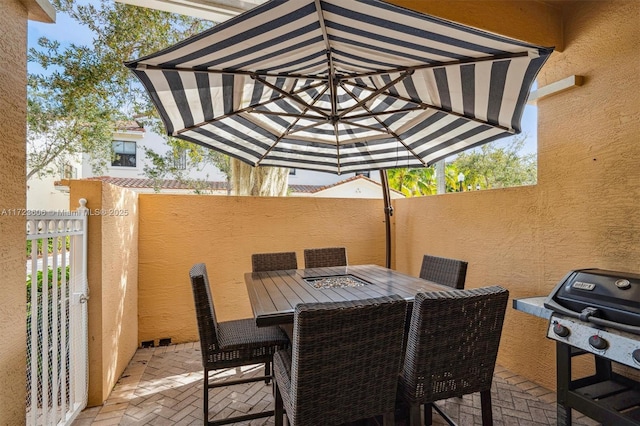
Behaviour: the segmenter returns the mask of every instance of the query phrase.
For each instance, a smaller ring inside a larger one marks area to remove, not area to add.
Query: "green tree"
[[[211,191],[210,185],[206,179],[199,179],[189,178],[188,172],[196,169],[200,171],[209,164],[218,168],[227,178],[228,187],[230,187],[230,157],[213,150],[203,148],[186,141],[174,138],[169,138],[168,143],[171,149],[164,154],[160,154],[151,149],[145,148],[145,154],[150,161],[143,170],[146,176],[154,181],[154,188],[156,192],[160,192],[160,184],[163,179],[174,179],[188,186],[196,193],[205,194]]]
[[[522,155],[521,151],[526,141],[526,135],[515,136],[508,145],[501,147],[494,143],[484,145],[477,149],[459,154],[452,163],[457,169],[465,175],[464,185],[475,188],[479,185],[481,189],[500,188],[535,184],[537,180],[537,163],[535,154],[528,154]]]
[[[152,110],[147,97],[133,75],[123,65],[123,60],[150,53],[205,28],[209,24],[196,19],[145,8],[140,8],[104,0],[99,3],[81,4],[73,0],[55,0],[54,5],[59,12],[64,12],[93,32],[94,36],[91,47],[72,43],[64,48],[57,41],[44,38],[38,39],[38,47],[29,49],[28,60],[41,66],[46,71],[41,74],[31,74],[28,78],[28,177],[54,173],[58,164],[68,162],[69,158],[80,153],[88,154],[97,173],[111,157],[112,136],[118,122],[134,114],[148,115]]]
[[[436,175],[434,167],[428,167],[424,168],[400,168],[387,170],[390,188],[397,190],[407,197],[430,195],[436,194],[437,190]]]
[[[458,178],[460,171],[465,175],[463,191],[469,187],[485,189],[536,184],[537,169],[536,154],[530,154],[522,155],[521,152],[528,136],[524,135],[513,138],[509,144],[503,147],[496,143],[490,143],[473,150],[461,153],[445,166],[445,192],[456,192],[460,191]],[[432,195],[437,193],[437,184],[435,167],[413,169],[401,168],[388,170],[389,183],[390,187],[402,193],[407,197]]]
[[[28,97],[28,133],[29,147],[28,162],[29,176],[53,173],[56,165],[79,153],[89,154],[95,173],[100,172],[112,156],[111,141],[116,122],[134,117],[147,127],[163,134],[162,126],[146,92],[123,62],[150,54],[210,27],[213,23],[186,16],[104,0],[87,4],[76,0],[53,0],[54,6],[93,32],[94,36],[91,46],[73,44],[63,47],[56,41],[42,38],[38,41],[38,47],[29,50],[29,61],[39,64],[46,72],[29,76]],[[171,177],[188,181],[184,172],[175,167],[171,157],[186,150],[189,161],[188,167],[200,167],[208,163],[214,164],[229,177],[235,171],[243,174],[235,177],[239,182],[252,182],[253,187],[270,188],[272,192],[264,195],[275,195],[283,184],[286,191],[288,170],[270,170],[258,172],[254,170],[230,166],[236,161],[197,145],[171,138],[168,143],[171,148],[168,154],[149,153],[153,165],[145,170],[148,176],[155,179]],[[254,188],[243,185],[236,185],[252,193]],[[267,183],[275,175],[276,186]],[[195,188],[202,183],[194,181]]]

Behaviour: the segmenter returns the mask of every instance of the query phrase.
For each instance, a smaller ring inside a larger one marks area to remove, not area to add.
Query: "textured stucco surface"
[[[473,0],[428,0],[389,0],[389,2],[403,7],[474,27],[487,31],[547,47],[555,46],[557,50],[563,50],[562,26],[560,9],[552,2],[547,2],[532,0],[487,0],[483,1]]]
[[[538,158],[538,182],[537,186],[456,194],[416,199],[396,200],[396,267],[401,271],[418,274],[421,253],[463,258],[469,262],[467,287],[498,284],[507,287],[514,298],[548,294],[559,280],[571,269],[590,267],[640,272],[640,103],[637,88],[640,83],[640,1],[617,2],[562,2],[566,51],[554,54],[539,76],[540,87],[574,74],[585,76],[585,85],[539,101]],[[508,309],[498,361],[507,368],[548,387],[555,387],[555,355],[553,343],[545,338],[546,321]]]
[[[540,87],[574,74],[585,76],[585,85],[539,101],[539,178],[536,186],[464,193],[394,201],[394,263],[397,270],[417,275],[423,253],[460,258],[469,261],[467,288],[498,284],[509,288],[512,298],[547,294],[569,270],[587,266],[640,272],[640,217],[638,212],[640,193],[640,98],[636,93],[640,77],[640,1],[578,2],[552,2],[561,12],[565,50],[554,54],[539,77]],[[131,346],[129,331],[135,328],[131,303],[137,303],[138,329],[137,342],[171,337],[174,342],[198,340],[188,271],[194,262],[206,262],[220,321],[252,316],[242,274],[250,269],[251,253],[296,250],[300,266],[304,247],[346,245],[350,263],[384,263],[384,220],[381,200],[228,197],[140,194],[138,200],[138,299],[133,295],[135,220],[91,219],[90,263],[90,339],[99,349],[90,351],[101,376],[100,397],[112,378],[106,372],[116,375]],[[499,358],[501,365],[547,387],[554,387],[554,344],[545,338],[545,321],[508,309]],[[93,182],[72,191],[71,199],[88,198],[90,209],[116,205],[120,200],[134,210],[135,203],[117,190]],[[558,15],[553,13],[546,18],[557,24]],[[509,24],[515,27],[522,24],[517,18]]]
[[[310,247],[346,246],[350,264],[384,264],[385,243],[382,200],[343,199],[223,197],[211,196],[140,194],[139,263],[139,340],[144,341],[170,337],[174,343],[198,340],[196,320],[188,272],[192,265],[199,262],[206,262],[217,315],[220,321],[251,317],[252,313],[244,281],[244,273],[251,270],[251,254],[265,252],[296,251],[299,268],[304,265],[303,250]]]
[[[100,216],[102,223],[102,267],[103,271],[102,282],[102,294],[103,308],[102,315],[103,359],[104,371],[103,394],[105,399],[133,356],[138,346],[138,219],[137,196],[135,192],[108,184],[103,184],[102,207],[104,213]]]
[[[26,36],[27,12],[21,2],[14,0],[3,0],[0,7],[0,109],[2,135],[0,142],[0,212],[4,209],[24,209],[26,205],[25,157],[26,123]],[[21,215],[9,216],[3,214],[0,218],[0,301],[0,334],[3,340],[0,350],[0,375],[4,384],[0,387],[0,424],[15,425],[25,423],[26,310],[25,295],[25,217]]]
[[[106,399],[138,347],[138,290],[137,286],[138,270],[137,224],[138,220],[137,195],[135,192],[97,181],[71,181],[70,200],[87,199],[87,206],[92,214],[89,219],[88,260],[88,280],[90,292],[89,307],[89,406],[99,405]]]

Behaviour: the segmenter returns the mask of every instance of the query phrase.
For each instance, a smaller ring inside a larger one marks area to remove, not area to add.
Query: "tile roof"
[[[84,178],[84,180],[98,180],[122,187],[136,189],[147,189],[151,188],[192,190],[194,188],[187,183],[182,181],[165,179],[158,181],[157,185],[154,185],[154,180],[146,178],[133,178],[102,176]],[[290,184],[289,189],[294,193],[299,193],[314,194],[327,189],[333,188],[352,181],[363,180],[374,184],[380,186],[380,182],[378,182],[362,175],[357,175],[329,185],[314,185]],[[227,191],[228,186],[227,182],[221,181],[206,181],[201,183],[206,186],[199,188],[215,191]],[[57,186],[65,182],[55,182]],[[393,189],[390,191],[399,192]]]
[[[159,180],[156,187],[153,179],[143,178],[128,178],[103,176],[85,178],[88,180],[98,180],[122,187],[136,189],[157,187],[161,189],[182,189],[189,190],[193,188],[187,183],[176,180]],[[299,193],[313,193],[320,189],[325,187],[317,185],[299,185],[293,184],[288,186],[292,192]],[[219,181],[205,181],[206,189],[217,191],[226,191],[228,187],[227,182]]]

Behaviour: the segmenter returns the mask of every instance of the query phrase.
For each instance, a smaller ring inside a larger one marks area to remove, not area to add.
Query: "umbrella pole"
[[[380,170],[380,176],[383,193],[384,205],[385,218],[386,238],[386,267],[389,268],[391,267],[391,229],[390,218],[393,214],[393,208],[390,202],[390,192],[387,173],[386,170]]]

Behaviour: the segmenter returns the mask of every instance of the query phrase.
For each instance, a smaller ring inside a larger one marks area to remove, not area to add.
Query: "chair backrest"
[[[428,255],[424,255],[419,277],[424,279],[458,289],[464,289],[468,262],[454,259],[432,256]]]
[[[268,253],[252,254],[252,271],[255,272],[281,270],[297,269],[297,260],[295,252],[281,252],[279,253]]]
[[[347,262],[346,247],[331,247],[329,248],[325,248],[305,249],[304,252],[305,268],[313,268],[339,266],[347,266]]]
[[[402,358],[402,348],[407,302],[398,296],[392,296],[359,301],[314,303],[297,305],[294,316],[291,373],[291,394],[294,410],[286,413],[294,425],[317,425],[340,424],[394,411],[398,377]]]
[[[192,286],[198,327],[203,361],[204,367],[210,359],[212,354],[219,348],[217,333],[218,333],[218,327],[207,274],[206,267],[202,262],[194,265],[190,271],[190,277]]]
[[[408,400],[423,403],[490,389],[499,345],[508,296],[508,290],[498,286],[477,289],[422,293],[416,295],[413,307],[401,380],[402,391]]]

